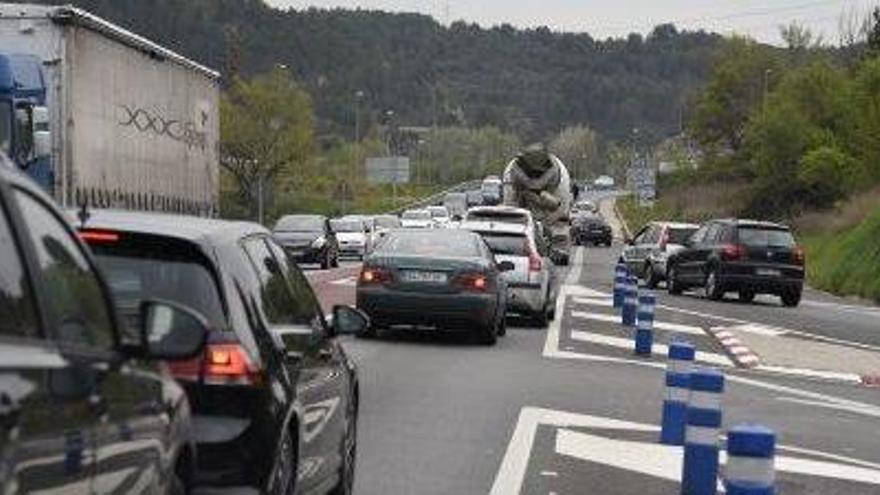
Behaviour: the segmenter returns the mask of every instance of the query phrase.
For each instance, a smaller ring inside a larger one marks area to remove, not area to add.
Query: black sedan
[[[478,234],[464,230],[445,229],[441,230],[393,230],[365,261],[357,285],[357,307],[369,315],[373,324],[371,336],[379,329],[400,325],[420,327],[425,326],[444,330],[469,333],[486,345],[494,345],[497,336],[505,333],[506,287],[500,273],[514,268],[510,262],[496,263],[492,252]]]
[[[592,213],[582,213],[573,217],[571,224],[571,234],[573,241],[576,245],[584,245],[588,244],[612,246],[612,229],[605,219],[600,215]]]
[[[324,269],[339,266],[339,252],[338,241],[334,232],[331,228],[328,218],[320,215],[286,215],[278,220],[273,230],[276,239],[290,255],[299,263],[317,263]]]

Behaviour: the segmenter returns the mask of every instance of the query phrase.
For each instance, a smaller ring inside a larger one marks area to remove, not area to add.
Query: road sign
[[[401,184],[408,183],[410,179],[410,164],[409,157],[403,156],[393,156],[391,157],[380,157],[368,158],[366,161],[366,173],[368,182],[372,184]]]

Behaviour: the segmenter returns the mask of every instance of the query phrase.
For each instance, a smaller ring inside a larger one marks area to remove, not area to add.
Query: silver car
[[[667,259],[673,254],[683,249],[685,241],[700,227],[696,224],[667,222],[651,222],[638,231],[628,242],[622,253],[621,258],[631,271],[644,280],[649,288],[655,288],[659,282],[666,280],[667,266]]]
[[[489,247],[498,262],[509,261],[514,265],[514,269],[504,273],[504,278],[507,283],[507,312],[529,317],[537,326],[545,327],[555,315],[555,304],[556,294],[553,276],[552,264],[546,254],[541,254],[539,247],[535,240],[533,228],[527,224],[505,223],[490,221],[467,221],[459,227],[480,234]]]

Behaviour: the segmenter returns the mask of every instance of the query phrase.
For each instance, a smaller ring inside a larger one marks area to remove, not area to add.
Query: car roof
[[[170,237],[197,243],[207,243],[222,242],[254,234],[269,234],[269,230],[259,224],[251,222],[224,220],[164,213],[117,210],[89,209],[89,217],[83,228],[107,229]],[[78,218],[73,224],[80,227]],[[69,211],[76,218],[76,213]]]
[[[527,209],[511,206],[477,206],[469,209],[467,213],[478,213],[483,214],[495,212],[505,214],[521,214],[525,216],[531,217],[531,212]]]
[[[674,229],[698,229],[699,225],[697,224],[681,222],[656,221],[651,224]]]
[[[738,226],[749,227],[760,227],[784,230],[790,230],[789,226],[775,222],[747,219],[726,218],[728,219],[723,219],[713,220],[716,222],[731,224]]]
[[[306,218],[321,219],[325,219],[326,216],[318,214],[287,214],[279,218],[279,222],[281,220],[293,218]]]
[[[518,234],[529,235],[529,229],[526,225],[510,223],[489,221],[465,221],[459,227],[460,229],[481,232],[496,232],[508,234]]]

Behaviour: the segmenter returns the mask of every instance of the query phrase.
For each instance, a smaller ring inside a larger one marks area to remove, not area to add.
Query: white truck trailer
[[[214,217],[219,211],[219,73],[78,8],[0,3],[0,146],[15,162],[53,195],[65,207],[89,206],[184,213]]]

